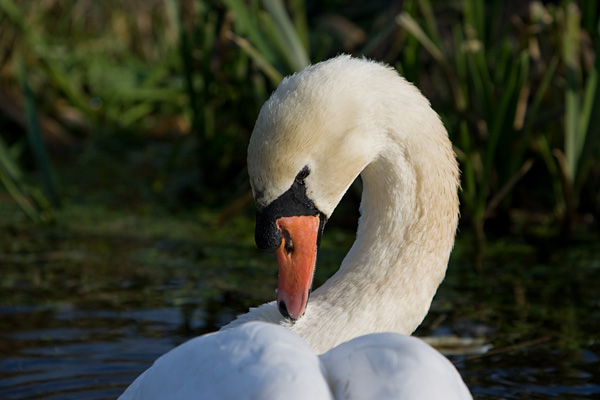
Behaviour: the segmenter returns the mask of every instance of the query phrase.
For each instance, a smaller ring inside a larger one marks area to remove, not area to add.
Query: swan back
[[[308,345],[299,336],[280,326],[261,322],[250,322],[233,329],[202,336],[188,341],[156,360],[152,367],[139,376],[119,398],[119,400],[236,400],[240,399],[263,400],[289,399],[294,400],[360,400],[364,399],[467,400],[472,398],[456,369],[446,358],[421,340],[403,335],[388,333],[367,335],[343,344],[320,356],[315,355]]]
[[[119,400],[151,400],[158,399],[181,400],[204,399],[236,400],[240,399],[271,400],[286,398],[296,400],[314,399],[319,400],[333,399],[326,381],[322,374],[319,359],[301,338],[281,326],[257,322],[250,322],[238,328],[209,334],[195,338],[177,347],[156,360],[152,367],[139,376],[119,398]]]
[[[408,336],[390,333],[379,333],[362,336],[340,345],[320,356],[321,361],[327,373],[329,384],[335,399],[410,399],[415,400],[424,399],[464,400],[473,398],[458,372],[449,360],[422,340]]]

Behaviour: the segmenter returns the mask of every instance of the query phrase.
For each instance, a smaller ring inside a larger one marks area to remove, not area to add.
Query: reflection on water
[[[53,308],[4,308],[2,318],[30,318],[39,313],[46,314],[48,328],[2,334],[2,357],[0,361],[0,399],[113,399],[159,356],[185,340],[187,336],[177,332],[183,323],[182,314],[178,308],[145,310],[141,312],[86,311],[64,306]],[[525,351],[517,351],[487,356],[451,356],[477,399],[540,399],[544,398],[565,399],[591,399],[600,397],[600,385],[596,379],[600,370],[600,347],[597,342],[592,346],[566,354],[546,344],[529,348]]]
[[[107,238],[95,238],[75,257],[42,257],[31,263],[4,251],[0,292],[0,399],[113,399],[159,356],[189,338],[215,329],[249,306],[258,304],[273,296],[274,280],[273,259],[256,253],[251,242],[239,247],[237,238],[218,246],[180,241],[138,240],[125,246],[120,240],[99,244]],[[417,334],[483,337],[495,347],[487,354],[450,356],[477,399],[600,399],[600,302],[597,289],[600,285],[600,249],[592,242],[576,248],[539,251],[517,244],[503,244],[497,253],[491,253],[483,273],[473,272],[460,241],[452,259],[448,277],[435,299],[431,312]],[[329,274],[346,250],[333,251],[336,234],[325,236],[320,259],[322,274]]]
[[[0,399],[115,399],[133,379],[157,357],[185,339],[172,331],[178,326],[180,317],[177,309],[166,309],[146,310],[131,315],[108,311],[88,312],[63,306],[51,309],[3,309],[2,319],[35,318],[36,313],[43,313],[48,320],[48,328],[31,331],[19,331],[3,335],[3,356],[0,360],[0,370],[2,374],[0,381]],[[143,337],[135,326],[143,326],[151,335]]]

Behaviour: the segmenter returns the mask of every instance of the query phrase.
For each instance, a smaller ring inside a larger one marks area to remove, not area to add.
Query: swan
[[[392,333],[377,333],[362,336],[342,344],[319,356],[314,353],[305,341],[285,327],[259,321],[252,321],[235,328],[201,336],[184,343],[156,360],[153,366],[140,375],[118,400],[156,400],[160,399],[179,400],[205,399],[300,400],[371,400],[399,399],[416,400],[472,400],[470,393],[452,363],[440,353],[418,338]]]
[[[277,300],[250,310],[217,332],[191,340],[160,358],[129,387],[120,399],[189,399],[204,393],[206,398],[248,398],[265,399],[286,397],[324,399],[392,398],[431,399],[471,399],[470,393],[453,365],[437,351],[410,335],[423,320],[446,271],[458,221],[459,172],[454,153],[443,123],[420,91],[385,64],[343,55],[314,65],[284,79],[260,111],[248,148],[248,171],[257,212],[255,238],[259,249],[276,253],[279,269]],[[336,273],[320,287],[310,293],[323,227],[349,186],[360,175],[363,183],[360,216],[355,242]]]

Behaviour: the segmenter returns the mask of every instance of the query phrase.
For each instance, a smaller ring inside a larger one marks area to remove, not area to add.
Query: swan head
[[[373,118],[365,82],[359,75],[370,72],[360,70],[372,65],[382,68],[380,64],[342,56],[311,66],[298,73],[285,78],[261,109],[250,140],[248,151],[248,169],[256,207],[259,212],[291,188],[295,182],[305,187],[306,196],[313,202],[315,207],[328,218],[349,186],[377,153],[382,141],[373,134],[378,127]],[[399,78],[395,71],[385,68],[383,72],[390,73]]]
[[[404,198],[411,202],[410,187],[414,189],[417,173],[448,178],[448,196],[456,196],[457,174],[456,162],[444,127],[424,96],[393,69],[375,62],[343,55],[311,66],[285,79],[262,107],[249,142],[248,155],[248,171],[257,211],[256,242],[260,249],[276,253],[279,265],[279,277],[277,303],[284,318],[297,319],[303,315],[311,288],[320,236],[325,223],[353,181],[365,170],[383,184],[379,188],[397,193],[397,182],[403,182]],[[389,168],[380,168],[387,163],[386,159],[402,168],[396,170],[405,177],[391,176]],[[411,203],[406,203],[401,210],[413,210]],[[377,203],[379,193],[375,193],[372,204]],[[437,193],[428,193],[427,199],[435,198]],[[417,218],[415,213],[408,218]]]
[[[342,56],[314,65],[285,79],[261,109],[249,143],[248,156],[248,169],[257,211],[256,242],[259,248],[265,251],[276,251],[279,267],[279,278],[277,302],[280,311],[284,317],[295,320],[304,313],[311,288],[317,250],[324,225],[348,188],[368,163],[376,156],[381,140],[373,135],[364,135],[365,131],[374,131],[375,127],[366,106],[360,79],[361,69],[369,62]]]

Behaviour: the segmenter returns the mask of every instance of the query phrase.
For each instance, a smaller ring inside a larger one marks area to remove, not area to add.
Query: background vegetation
[[[203,0],[105,0],[0,0],[0,178],[5,221],[22,222],[22,215],[41,224],[68,218],[70,206],[98,201],[109,207],[141,211],[148,203],[176,213],[199,207],[217,210],[219,222],[239,213],[252,215],[252,204],[245,169],[245,150],[258,110],[283,76],[342,52],[377,59],[391,64],[423,91],[443,118],[454,144],[462,168],[462,229],[473,233],[480,251],[487,235],[521,234],[560,237],[597,228],[600,215],[600,100],[598,96],[599,7],[596,0],[562,1],[405,0],[399,1]],[[346,209],[354,216],[359,193],[351,192]],[[21,207],[18,215],[7,205],[16,203]],[[343,224],[345,208],[337,213]]]
[[[591,398],[598,394],[600,313],[597,292],[600,281],[600,101],[599,96],[600,8],[598,0],[523,1],[519,0],[323,0],[0,0],[0,347],[0,360],[7,378],[0,380],[0,392],[14,398],[55,397],[113,398],[160,354],[193,335],[217,329],[248,308],[272,299],[277,276],[272,255],[258,252],[253,242],[254,209],[246,172],[246,148],[258,111],[283,76],[342,52],[388,62],[424,92],[448,128],[462,170],[461,223],[447,276],[418,335],[471,337],[495,346],[489,353],[458,359],[461,372],[477,398]],[[357,181],[336,210],[323,237],[315,283],[319,285],[334,272],[353,239],[361,187]],[[97,390],[113,391],[86,397],[80,392]]]

